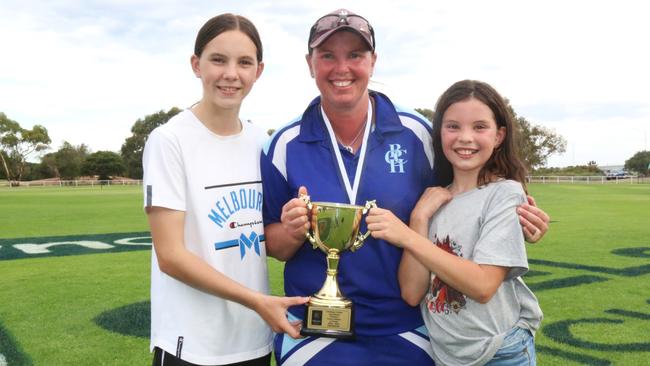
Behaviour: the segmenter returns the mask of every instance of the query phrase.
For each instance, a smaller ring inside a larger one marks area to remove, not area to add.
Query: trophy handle
[[[307,230],[306,235],[306,237],[312,245],[313,249],[317,249],[319,246],[315,238],[311,233],[311,230]],[[311,196],[302,194],[298,197],[305,202],[309,211],[312,211],[313,206],[310,199],[310,197]],[[326,251],[326,248],[323,249]]]
[[[354,252],[355,251],[362,247],[366,238],[371,234],[369,230],[365,234],[359,233],[358,234],[353,245],[350,247],[350,251]],[[376,203],[376,200],[372,200],[370,201],[366,201],[366,203],[362,211],[362,215],[363,215],[367,214],[370,209],[378,207]]]

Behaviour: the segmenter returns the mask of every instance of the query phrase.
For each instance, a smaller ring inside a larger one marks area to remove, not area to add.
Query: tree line
[[[102,180],[107,180],[124,173],[125,169],[121,154],[109,151],[99,151],[92,153],[87,145],[83,144],[74,146],[65,140],[57,151],[44,154],[40,158],[40,163],[32,163],[27,160],[32,154],[41,153],[49,149],[51,141],[47,129],[41,125],[36,125],[31,129],[22,128],[19,123],[8,118],[4,113],[0,112],[0,162],[3,166],[0,170],[0,179],[5,179],[16,185],[22,180],[34,180],[48,178],[59,178],[63,180],[73,180],[83,176],[92,176]]]
[[[37,124],[31,129],[22,128],[19,123],[8,118],[4,113],[0,113],[0,178],[15,182],[48,178],[59,178],[63,180],[75,180],[82,176],[92,176],[102,180],[107,180],[115,177],[142,178],[142,155],[147,138],[153,129],[165,123],[182,110],[174,107],[166,112],[162,110],[137,120],[131,128],[131,136],[126,138],[119,152],[105,151],[91,152],[90,147],[84,144],[74,145],[66,141],[55,151],[42,154],[51,148],[51,140],[45,127]],[[531,174],[537,172],[544,173],[555,172],[556,174],[569,173],[573,175],[603,175],[594,161],[585,166],[562,168],[545,168],[548,159],[551,155],[566,152],[566,140],[554,131],[531,123],[524,117],[517,114],[508,102],[508,107],[515,122],[516,133],[520,155]],[[650,167],[650,151],[640,151],[625,162],[625,170],[648,176]],[[434,111],[429,109],[415,109],[431,121]],[[40,163],[33,163],[26,160],[33,154],[40,154]]]

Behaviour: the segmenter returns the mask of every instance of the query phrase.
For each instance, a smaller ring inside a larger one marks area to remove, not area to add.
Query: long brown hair
[[[505,135],[503,141],[493,152],[491,156],[479,172],[477,185],[483,185],[489,183],[494,176],[520,182],[526,191],[526,169],[519,157],[515,145],[515,128],[512,116],[508,109],[505,101],[493,87],[484,82],[473,80],[464,80],[455,83],[446,90],[437,101],[433,121],[433,145],[435,156],[435,167],[439,185],[446,186],[451,184],[454,178],[452,165],[443,153],[441,137],[442,120],[445,112],[452,104],[474,98],[488,106],[493,114],[498,128],[505,127]]]

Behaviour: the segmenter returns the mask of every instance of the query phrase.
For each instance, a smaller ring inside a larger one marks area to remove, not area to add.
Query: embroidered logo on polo
[[[257,255],[260,256],[260,242],[263,242],[265,240],[264,235],[259,235],[254,231],[247,237],[244,233],[240,234],[240,238],[236,239],[225,241],[215,243],[215,250],[220,250],[229,248],[239,246],[241,259],[245,257],[247,249],[250,250],[254,250]]]
[[[385,160],[389,165],[390,169],[390,173],[404,173],[404,166],[408,160],[403,159],[402,156],[406,155],[407,151],[406,149],[402,149],[400,144],[389,144],[390,149],[385,153]]]

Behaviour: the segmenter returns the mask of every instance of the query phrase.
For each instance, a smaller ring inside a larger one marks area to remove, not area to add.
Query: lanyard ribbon
[[[372,104],[369,99],[367,116],[364,134],[361,147],[359,159],[357,166],[353,184],[350,183],[346,169],[344,165],[336,136],[329,120],[321,105],[321,112],[331,140],[338,166],[349,200],[350,204],[354,205],[355,203],[364,163],[368,142],[369,133],[372,126],[368,124],[368,121],[372,121]]]

